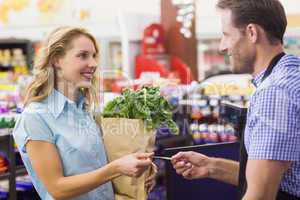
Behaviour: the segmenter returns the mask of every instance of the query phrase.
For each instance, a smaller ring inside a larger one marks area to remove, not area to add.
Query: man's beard
[[[238,74],[252,74],[254,71],[254,66],[255,56],[247,57],[246,56],[244,57],[239,56],[238,58],[234,57],[230,58],[234,61],[232,62],[233,66],[233,70],[232,68],[233,73]]]

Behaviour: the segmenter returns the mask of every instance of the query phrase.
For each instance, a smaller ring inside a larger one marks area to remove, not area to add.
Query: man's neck
[[[265,70],[269,65],[274,57],[280,53],[283,52],[283,47],[281,44],[279,45],[274,46],[276,45],[270,46],[272,45],[261,47],[260,46],[257,50],[257,54],[256,61],[254,64],[254,71],[252,75],[254,77],[256,76]]]

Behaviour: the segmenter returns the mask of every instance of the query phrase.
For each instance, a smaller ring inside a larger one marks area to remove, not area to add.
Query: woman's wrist
[[[116,160],[115,161],[111,161],[113,162],[107,164],[106,167],[107,165],[108,170],[112,177],[110,178],[113,179],[114,179],[122,175],[121,169],[120,169],[121,167]]]

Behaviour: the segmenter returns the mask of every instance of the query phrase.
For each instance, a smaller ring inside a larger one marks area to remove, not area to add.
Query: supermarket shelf
[[[174,136],[166,138],[158,139],[156,143],[156,145],[163,149],[172,147],[176,147],[190,145],[190,141],[191,141],[190,135],[187,134],[187,135]]]
[[[10,134],[9,133],[5,134],[2,134],[1,132],[0,137],[0,143],[4,143],[8,141],[9,139]]]
[[[0,150],[3,150],[3,145],[8,145],[9,141],[10,141],[10,137],[12,137],[11,132],[13,131],[9,129],[0,129],[0,145],[2,145],[0,148]]]
[[[17,167],[16,168],[16,177],[26,175],[27,173],[26,168],[23,166],[19,166]],[[10,173],[8,172],[0,174],[0,180],[4,180],[9,178],[10,177]]]
[[[20,167],[16,166],[14,142],[13,137],[11,134],[11,129],[2,129],[1,131],[3,134],[3,136],[0,136],[0,151],[7,155],[6,156],[8,160],[8,172],[3,174],[0,174],[0,180],[8,180],[9,184],[9,200],[15,200],[17,199],[16,182],[16,175],[21,175],[25,173],[24,167]]]
[[[12,133],[13,129],[11,128],[1,128],[0,131],[0,139],[3,138],[4,138],[4,139]]]

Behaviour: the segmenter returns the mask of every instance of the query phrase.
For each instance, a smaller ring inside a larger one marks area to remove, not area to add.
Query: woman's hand
[[[153,189],[156,183],[156,176],[158,169],[157,171],[157,166],[153,163],[152,162],[151,171],[149,177],[147,177],[145,184],[145,186],[147,193],[150,193]]]
[[[131,154],[120,158],[114,161],[113,161],[116,165],[119,172],[123,175],[129,176],[132,177],[138,177],[142,175],[152,164],[152,162],[151,158],[153,155],[153,153],[134,153],[136,154]]]

